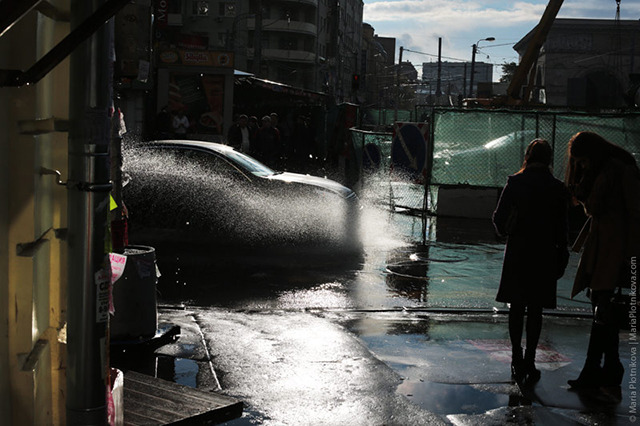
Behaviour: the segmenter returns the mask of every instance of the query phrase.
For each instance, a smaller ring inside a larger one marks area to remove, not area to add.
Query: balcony
[[[316,59],[316,54],[312,52],[296,50],[276,49],[262,49],[262,58],[265,59],[289,62],[303,63],[310,64],[314,64]],[[248,58],[253,60],[254,54],[254,49],[248,49]]]
[[[305,34],[315,36],[317,35],[317,25],[310,23],[298,21],[287,21],[286,19],[278,20],[264,19],[262,22],[262,31],[265,32],[271,31],[288,32],[300,34]],[[251,18],[247,20],[248,30],[255,30],[255,18]]]
[[[284,3],[285,2],[289,2],[298,4],[302,3],[303,4],[310,5],[316,7],[318,6],[318,0],[280,0]]]

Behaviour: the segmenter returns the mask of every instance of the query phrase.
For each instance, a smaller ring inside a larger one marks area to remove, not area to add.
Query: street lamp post
[[[473,97],[474,92],[473,90],[474,82],[475,64],[475,60],[478,47],[478,44],[482,41],[493,41],[496,39],[493,37],[486,37],[488,38],[481,39],[476,42],[477,43],[472,45],[472,50],[471,73],[470,78],[469,97]]]
[[[400,79],[402,63],[402,59],[404,47],[400,45],[399,52],[399,57],[398,66],[396,69],[396,85],[395,102],[395,106],[394,121],[398,121],[398,105],[400,97]]]

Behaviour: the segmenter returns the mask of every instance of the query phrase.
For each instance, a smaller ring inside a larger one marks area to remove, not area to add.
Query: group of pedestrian
[[[191,123],[189,119],[186,115],[184,109],[180,108],[174,111],[170,112],[167,106],[166,106],[161,109],[156,118],[156,137],[159,139],[163,139],[171,137],[180,138],[185,138],[191,127]]]
[[[624,372],[618,353],[620,324],[615,311],[614,301],[619,288],[630,287],[632,262],[640,253],[640,169],[630,153],[593,132],[579,132],[569,140],[565,183],[557,179],[551,173],[552,148],[546,140],[534,139],[527,148],[521,170],[508,178],[493,216],[494,225],[499,235],[507,236],[502,274],[496,301],[509,303],[508,327],[512,349],[511,373],[515,381],[525,386],[534,385],[542,377],[535,365],[536,350],[541,332],[543,308],[556,308],[557,281],[564,273],[569,259],[568,244],[568,205],[582,205],[588,219],[573,247],[574,252],[583,249],[573,286],[571,298],[586,289],[592,305],[593,319],[585,363],[579,376],[567,382],[571,389],[597,388],[601,386],[620,386]],[[523,329],[527,331],[524,353],[522,346]]]
[[[263,116],[259,122],[256,116],[249,117],[245,114],[241,114],[235,119],[227,134],[227,144],[241,151],[249,154],[264,162],[269,165],[273,165],[280,154],[280,147],[282,140],[282,134],[281,129],[278,123],[278,114],[274,112],[268,115]]]
[[[279,115],[275,112],[264,116],[259,120],[256,116],[238,115],[227,133],[227,144],[243,152],[247,153],[268,165],[273,167],[280,166],[285,162],[290,169],[296,169],[298,164],[309,158],[313,152],[314,139],[308,123],[308,118],[301,114],[297,114],[294,122],[287,125],[281,122]]]

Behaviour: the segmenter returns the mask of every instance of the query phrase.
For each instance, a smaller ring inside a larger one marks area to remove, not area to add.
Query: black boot
[[[525,375],[524,366],[524,362],[522,352],[522,348],[518,347],[519,348],[513,348],[512,351],[511,376],[514,381],[519,384],[523,381]]]
[[[602,386],[618,387],[621,385],[624,374],[624,368],[622,364],[619,360],[615,361],[609,361],[605,359],[605,362],[601,374],[601,382]]]
[[[604,350],[606,339],[606,331],[602,325],[595,322],[592,325],[587,353],[587,357],[583,368],[578,378],[568,381],[569,386],[573,389],[586,389],[600,386],[602,382],[602,373],[601,362]]]
[[[604,355],[604,364],[602,370],[602,386],[615,387],[621,385],[624,374],[624,368],[619,358],[619,328],[615,325],[609,325],[606,329],[606,335]]]
[[[540,380],[541,376],[541,372],[535,368],[535,350],[530,350],[528,349],[525,355],[524,362],[524,370],[525,376],[523,381],[523,385],[528,386],[532,386]]]
[[[571,388],[577,390],[598,387],[602,384],[603,374],[602,369],[599,364],[594,361],[587,359],[583,368],[578,378],[567,382]]]

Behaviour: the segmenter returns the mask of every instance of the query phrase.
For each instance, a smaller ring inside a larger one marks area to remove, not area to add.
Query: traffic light
[[[359,89],[360,82],[360,78],[359,74],[353,74],[352,77],[352,90],[355,91]]]

